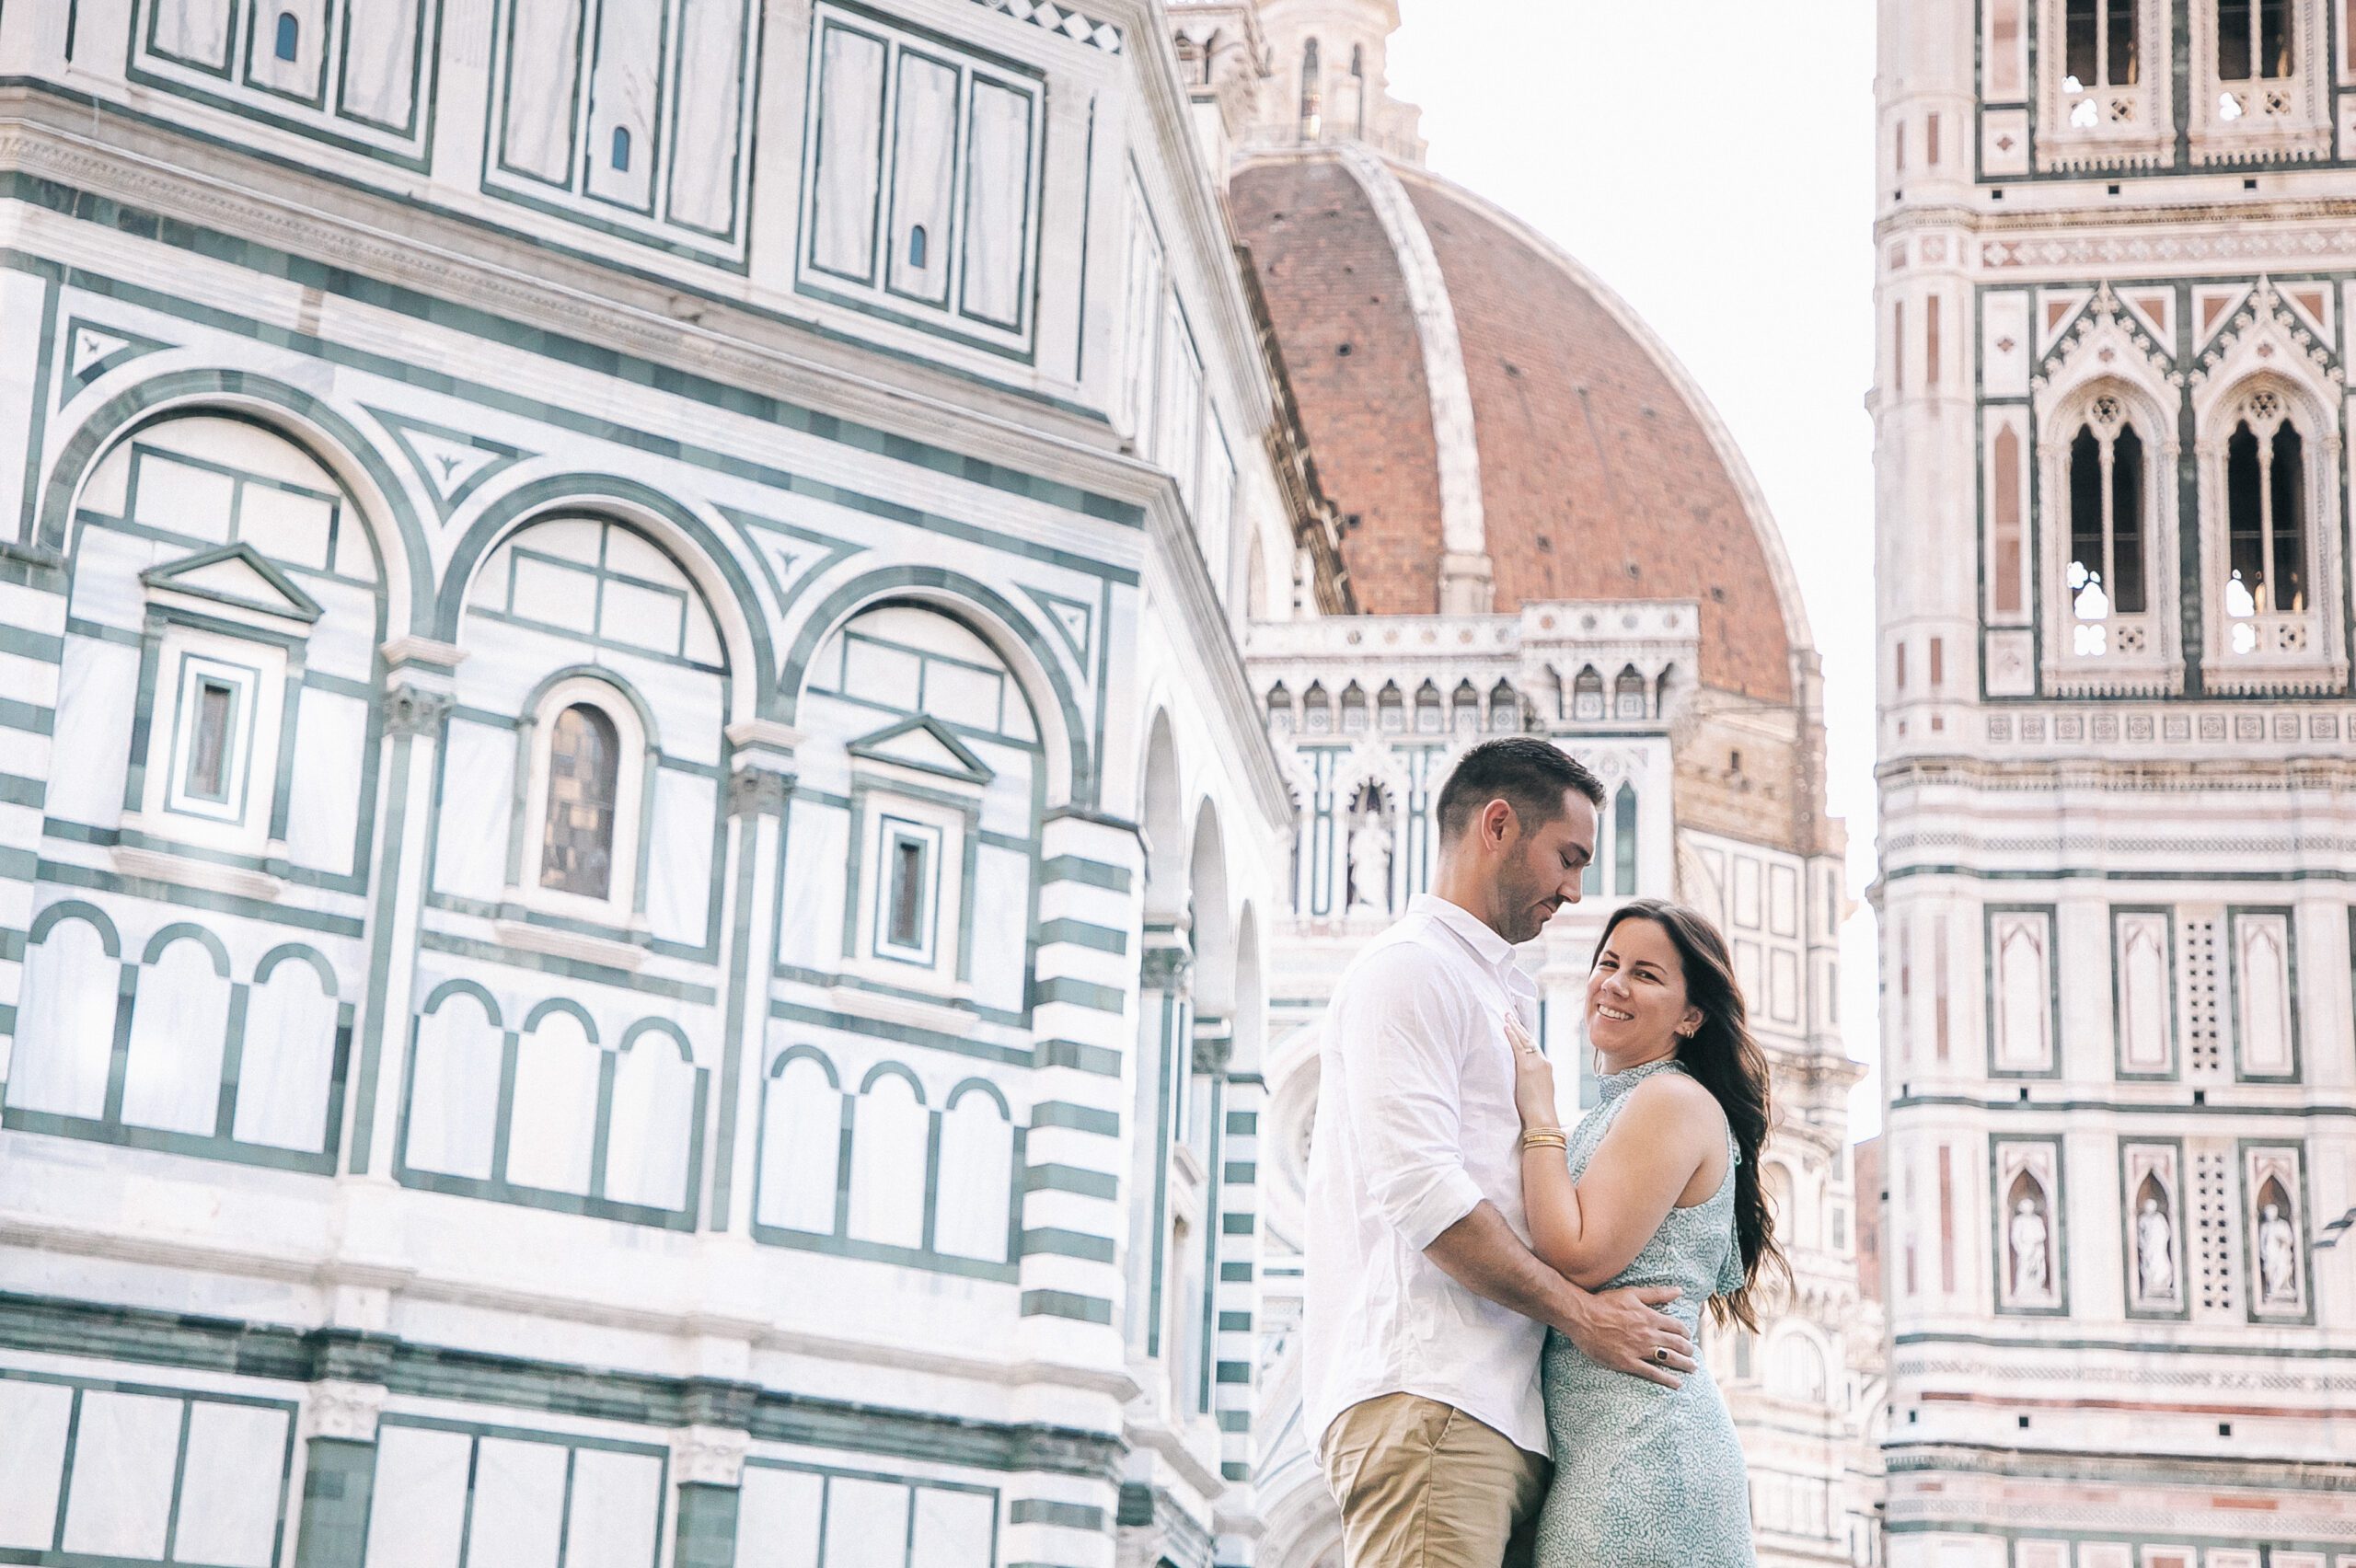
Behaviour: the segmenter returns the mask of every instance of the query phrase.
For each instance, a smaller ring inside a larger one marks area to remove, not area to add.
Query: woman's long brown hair
[[[1738,1323],[1755,1332],[1758,1326],[1755,1295],[1763,1270],[1790,1278],[1789,1264],[1777,1239],[1761,1183],[1761,1155],[1772,1124],[1769,1062],[1748,1027],[1746,1006],[1724,938],[1707,918],[1685,905],[1657,899],[1636,899],[1621,905],[1608,919],[1595,951],[1600,955],[1618,925],[1634,917],[1659,926],[1679,951],[1690,1004],[1703,1014],[1693,1036],[1678,1039],[1675,1057],[1687,1073],[1710,1091],[1722,1108],[1739,1150],[1735,1190],[1736,1229],[1745,1280],[1739,1290],[1712,1298],[1710,1309],[1719,1324]]]

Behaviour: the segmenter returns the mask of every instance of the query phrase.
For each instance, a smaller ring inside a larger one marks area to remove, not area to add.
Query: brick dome
[[[1623,303],[1567,256],[1511,217],[1459,187],[1353,145],[1277,155],[1242,166],[1231,180],[1232,213],[1265,293],[1322,485],[1353,525],[1343,548],[1360,607],[1382,615],[1475,608],[1493,584],[1495,611],[1551,600],[1693,599],[1701,605],[1702,685],[1769,702],[1794,698],[1792,652],[1811,641],[1794,580],[1756,483],[1713,410],[1669,352]]]

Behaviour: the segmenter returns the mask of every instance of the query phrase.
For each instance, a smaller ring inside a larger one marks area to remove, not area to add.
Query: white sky
[[[1389,48],[1392,95],[1422,107],[1431,167],[1513,211],[1578,257],[1650,323],[1715,405],[1763,488],[1799,578],[1826,674],[1831,810],[1849,823],[1851,889],[1861,895],[1874,861],[1871,429],[1862,403],[1871,376],[1873,7],[1864,0],[1811,0],[1806,6],[1727,0],[1648,0],[1634,6],[1587,0],[1402,0],[1403,25]],[[1841,1012],[1851,1056],[1877,1060],[1873,917],[1861,907],[1844,933]],[[1853,1134],[1868,1136],[1880,1124],[1878,1078],[1869,1077],[1853,1098]]]

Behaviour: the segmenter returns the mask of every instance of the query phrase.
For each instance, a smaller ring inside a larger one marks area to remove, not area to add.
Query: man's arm
[[[1681,1375],[1695,1370],[1692,1343],[1679,1322],[1657,1309],[1682,1294],[1671,1286],[1628,1287],[1594,1296],[1571,1284],[1526,1248],[1496,1206],[1484,1199],[1425,1248],[1425,1256],[1467,1289],[1563,1332],[1598,1364],[1672,1388],[1681,1385]],[[1670,1353],[1666,1364],[1656,1359],[1656,1352],[1664,1347]]]

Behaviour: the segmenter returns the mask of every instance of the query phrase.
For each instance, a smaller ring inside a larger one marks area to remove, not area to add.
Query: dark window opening
[[[600,900],[610,895],[619,756],[618,736],[611,719],[592,705],[575,704],[560,713],[551,734],[541,886]]]
[[[283,62],[294,62],[298,57],[299,36],[299,21],[292,12],[283,12],[277,17],[274,29],[273,52],[276,59]]]
[[[929,237],[926,227],[920,224],[911,227],[907,248],[907,260],[909,267],[921,270],[928,266]]]
[[[2064,21],[2065,86],[2077,92],[2103,86],[2132,86],[2140,80],[2139,41],[2136,15],[2137,0],[2067,0]]]
[[[632,150],[632,140],[630,131],[626,127],[616,126],[612,133],[610,149],[610,160],[612,167],[617,170],[626,171],[629,168]]]
[[[925,847],[920,841],[901,836],[894,844],[887,938],[893,945],[912,948],[919,946]]]
[[[2230,617],[2304,612],[2304,439],[2287,419],[2276,426],[2269,441],[2262,442],[2246,419],[2237,425],[2227,447],[2227,487],[2229,571],[2225,607]],[[2245,629],[2235,632],[2235,651],[2253,651],[2255,636]],[[2271,403],[2272,394],[2259,394],[2258,400]]]
[[[2217,69],[2221,80],[2281,79],[2292,75],[2296,65],[2291,0],[2218,0]]]
[[[186,792],[192,797],[214,802],[225,801],[228,791],[228,766],[231,725],[234,715],[235,687],[224,681],[202,677],[197,684]]]

